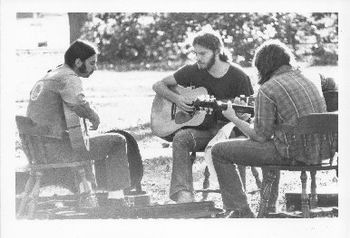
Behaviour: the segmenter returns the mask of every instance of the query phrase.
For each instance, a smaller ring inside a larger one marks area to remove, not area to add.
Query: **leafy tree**
[[[245,66],[250,66],[254,51],[263,41],[273,38],[278,38],[295,50],[296,56],[301,60],[312,60],[312,64],[337,64],[338,20],[338,13],[316,13],[304,14],[280,12],[276,13],[99,13],[91,14],[90,20],[85,24],[83,37],[93,41],[98,45],[101,52],[100,62],[110,66],[118,65],[120,69],[173,69],[187,61],[191,51],[191,42],[187,40],[192,34],[209,26],[221,34],[226,46],[233,56],[233,60]]]

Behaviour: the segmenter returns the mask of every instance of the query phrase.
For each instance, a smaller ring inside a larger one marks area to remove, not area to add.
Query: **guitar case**
[[[106,132],[107,133],[117,133],[124,136],[126,140],[127,144],[127,155],[128,159],[130,176],[131,186],[128,188],[124,189],[124,194],[126,195],[137,194],[141,194],[146,193],[142,191],[141,182],[143,175],[143,168],[142,159],[139,148],[137,142],[133,136],[129,133],[127,131],[121,130],[111,130]]]

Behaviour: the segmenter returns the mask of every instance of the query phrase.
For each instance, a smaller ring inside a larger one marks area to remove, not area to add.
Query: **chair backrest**
[[[294,129],[294,133],[296,138],[295,143],[296,148],[299,150],[295,158],[296,160],[304,162],[309,165],[316,164],[320,164],[329,158],[329,162],[332,163],[332,159],[334,155],[338,150],[338,113],[314,113],[303,117],[299,118],[297,125]]]
[[[41,126],[34,123],[30,118],[23,116],[16,116],[16,122],[23,150],[27,157],[31,165],[38,164],[48,164],[47,155],[47,151],[44,143],[48,140],[59,139],[59,138],[49,135],[49,128],[45,126]]]

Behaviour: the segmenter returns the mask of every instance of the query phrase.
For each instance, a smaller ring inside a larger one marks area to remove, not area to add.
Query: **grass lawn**
[[[152,202],[162,204],[169,202],[168,193],[171,170],[171,146],[161,139],[153,136],[149,126],[151,105],[154,95],[151,87],[154,82],[173,72],[157,72],[153,71],[137,72],[96,71],[89,79],[84,79],[85,88],[88,99],[97,110],[101,119],[101,124],[98,133],[106,131],[113,128],[128,129],[134,134],[139,143],[144,163],[143,187],[151,196]],[[16,106],[16,114],[25,114],[26,106],[28,102],[29,92],[34,82],[42,77],[47,70],[61,63],[62,54],[42,54],[38,55],[17,55],[17,69],[26,69],[16,71],[16,90],[15,94]],[[301,188],[299,173],[283,172],[281,177],[279,203],[281,210],[285,205],[284,194],[291,191],[300,192]],[[320,172],[317,179],[318,191],[332,193],[337,191],[337,178],[334,171],[327,172]],[[305,69],[305,74],[316,81],[319,73],[337,78],[338,72],[336,67],[313,67]],[[205,163],[200,153],[193,167],[194,188],[200,189],[203,179],[202,173],[205,167]],[[18,142],[18,136],[16,136],[16,166],[19,167],[25,164],[25,159]],[[247,192],[252,191],[256,189],[254,178],[248,169],[247,171]],[[256,212],[259,197],[257,193],[248,195],[253,208]],[[254,86],[256,89],[256,79],[253,68],[246,68],[247,72],[251,77]],[[218,207],[222,206],[220,195],[210,195],[209,199],[216,201]],[[45,188],[42,192],[51,193],[52,189]]]

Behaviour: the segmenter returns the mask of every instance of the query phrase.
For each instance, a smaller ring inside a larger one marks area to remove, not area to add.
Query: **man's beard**
[[[86,68],[85,61],[78,69],[79,73],[80,73],[83,75],[81,76],[86,78],[90,76],[94,71],[91,71],[89,74]]]
[[[203,67],[202,67],[198,65],[200,69],[210,70],[211,68],[215,63],[216,62],[215,55],[213,55],[210,59],[208,63]]]

